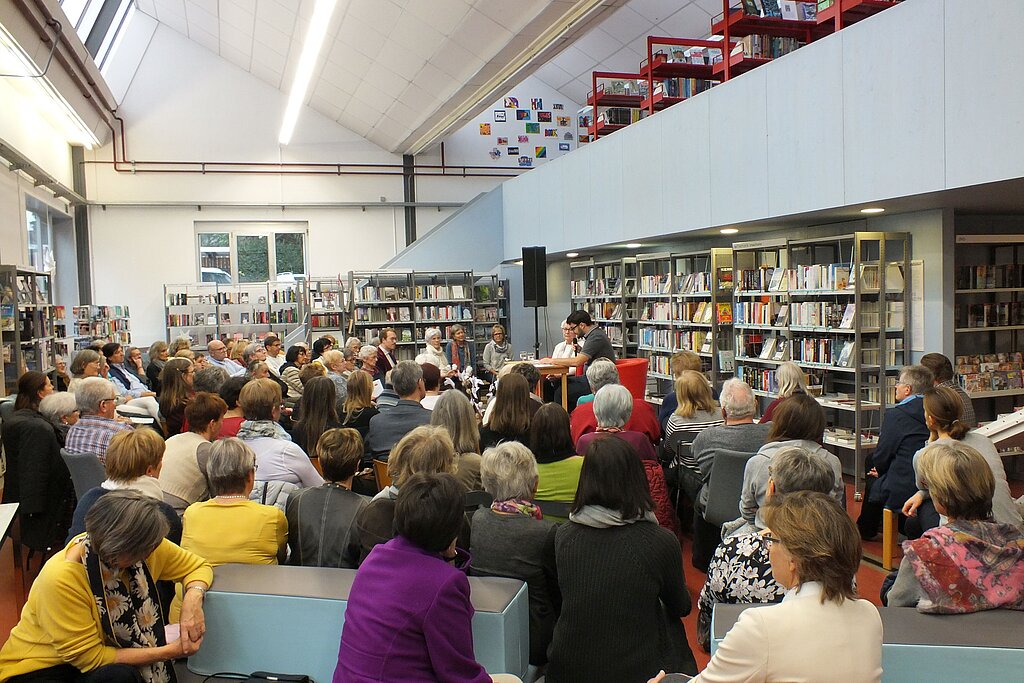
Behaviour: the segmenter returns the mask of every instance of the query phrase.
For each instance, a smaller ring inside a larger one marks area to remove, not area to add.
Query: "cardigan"
[[[20,619],[0,653],[0,683],[16,676],[68,663],[84,673],[116,662],[117,648],[107,645],[94,596],[90,587],[85,566],[79,562],[69,562],[64,558],[73,542],[48,560],[33,584]],[[200,557],[182,549],[165,539],[145,561],[154,580],[172,580],[187,584],[193,581],[201,581],[210,586],[213,580],[212,567]]]
[[[470,599],[470,586],[465,574],[442,559],[438,553],[432,553],[399,536],[374,549],[355,575],[346,609],[334,683],[375,683],[389,681],[408,683],[491,683],[491,678],[475,658],[471,623],[474,612]]]
[[[555,554],[562,605],[549,653],[546,683],[644,682],[661,670],[696,674],[696,667],[680,618],[690,613],[691,601],[685,582],[679,542],[672,533],[651,522],[642,520],[622,526],[595,528],[572,522],[560,525],[555,535]]]
[[[199,451],[209,449],[208,442],[202,436],[194,432],[185,432],[171,437],[166,441],[162,467],[159,476],[160,485],[164,492],[188,505],[209,498],[208,483],[199,462]],[[206,453],[204,459],[209,459]]]
[[[842,508],[846,509],[845,496],[845,486],[842,476],[842,466],[837,456],[813,442],[797,439],[769,442],[760,448],[757,453],[746,462],[739,506],[741,517],[749,524],[754,524],[757,530],[766,528],[763,513],[769,477],[769,465],[774,454],[786,448],[797,447],[821,458],[829,465],[833,472],[834,481],[831,495]]]

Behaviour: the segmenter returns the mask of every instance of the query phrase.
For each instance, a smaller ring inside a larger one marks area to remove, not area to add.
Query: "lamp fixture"
[[[727,235],[731,235],[736,234],[740,231],[736,228],[724,228],[720,230],[720,234]]]
[[[867,208],[861,209],[860,213],[867,214],[878,214],[883,213],[886,209],[879,207],[871,207]]]
[[[629,249],[637,249],[643,246],[642,245],[641,243],[632,242],[626,244],[625,247]]]
[[[523,266],[524,262],[522,259],[517,260],[513,261],[513,264],[519,266]]]
[[[566,255],[569,258],[575,258],[579,256],[579,252],[578,252],[572,251],[574,252],[567,252]]]
[[[305,101],[313,74],[338,0],[317,0],[313,11],[291,87],[279,135],[279,143],[283,145],[289,144],[295,128],[300,110]]]

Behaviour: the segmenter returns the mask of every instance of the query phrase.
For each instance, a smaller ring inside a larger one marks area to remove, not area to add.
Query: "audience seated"
[[[974,449],[980,453],[992,471],[996,483],[992,503],[992,514],[995,522],[1022,527],[1022,517],[1012,498],[1001,458],[992,440],[969,429],[961,417],[962,404],[959,396],[952,389],[939,385],[925,392],[923,400],[926,423],[931,433],[930,444],[959,442]],[[913,460],[918,491],[904,504],[902,512],[907,517],[906,530],[908,538],[915,539],[921,537],[922,533],[943,523],[929,496],[927,481],[922,477],[918,467],[919,449]]]
[[[841,507],[845,509],[845,487],[842,477],[842,466],[837,456],[821,447],[818,442],[822,437],[826,422],[823,408],[812,398],[804,394],[793,394],[777,409],[769,430],[767,443],[746,463],[740,501],[740,513],[744,524],[739,527],[743,530],[729,529],[725,535],[765,529],[763,508],[768,484],[770,463],[775,454],[786,448],[798,447],[822,459],[831,466],[834,476],[832,496]]]
[[[674,382],[684,371],[689,370],[701,373],[703,371],[701,358],[695,353],[686,349],[675,352],[670,358],[669,365]],[[662,403],[658,410],[658,417],[659,423],[663,429],[668,419],[675,411],[678,406],[678,399],[674,388],[663,398]],[[716,391],[712,388],[713,398]]]
[[[334,348],[334,338],[328,335],[326,335],[315,340],[312,345],[310,361],[323,364],[322,357],[324,354]]]
[[[121,387],[125,396],[132,398],[138,398],[156,395],[128,366],[125,362],[125,350],[118,342],[109,342],[102,347],[102,352],[108,364],[111,381],[118,383]]]
[[[422,371],[424,383],[424,397],[420,400],[420,404],[425,408],[429,410],[433,410],[441,395],[440,384],[441,378],[439,369],[431,362],[419,363]]]
[[[917,463],[921,478],[926,481],[937,512],[949,518],[944,525],[926,531],[921,538],[903,543],[904,555],[896,579],[886,597],[888,606],[916,607],[921,612],[945,614],[973,612],[999,608],[1024,610],[1024,531],[1018,526],[990,521],[995,483],[991,468],[980,453],[966,443],[954,440],[930,445],[923,449]]]
[[[106,494],[93,506],[85,520],[86,534],[78,537],[48,560],[34,583],[18,623],[0,652],[0,676],[10,682],[35,681],[130,683],[171,680],[171,661],[196,653],[206,631],[202,607],[205,590],[214,578],[209,563],[166,540],[168,525],[158,502],[136,491],[126,490]],[[181,619],[181,638],[161,646],[165,624],[153,581],[181,581],[186,587]]]
[[[476,410],[468,398],[461,391],[445,391],[431,413],[430,425],[443,427],[447,431],[452,440],[455,453],[455,477],[468,491],[481,490],[481,474],[480,435],[478,427]]]
[[[118,420],[116,412],[116,393],[110,381],[97,377],[90,377],[82,380],[76,384],[75,391],[80,418],[68,431],[65,443],[66,450],[70,453],[96,453],[103,461],[110,440],[116,433],[133,430],[131,424]]]
[[[338,428],[341,424],[336,409],[335,385],[331,379],[321,376],[312,378],[306,383],[299,406],[299,421],[294,423],[291,433],[296,444],[312,456],[311,452],[318,442],[321,435],[328,430]]]
[[[657,444],[661,436],[661,429],[653,408],[645,400],[634,398],[632,410],[624,430],[644,434],[651,444]],[[582,437],[586,434],[594,432],[597,428],[597,421],[594,414],[593,399],[584,402],[585,396],[580,401],[571,415],[571,434],[579,452],[584,452],[580,442]],[[610,385],[620,385],[619,373],[613,361],[601,359],[593,362],[586,371],[586,377],[595,395],[602,387]]]
[[[149,364],[146,367],[146,376],[149,386],[155,393],[158,398],[161,392],[161,387],[159,379],[164,366],[169,357],[169,349],[167,343],[161,340],[151,343],[148,349]]]
[[[286,357],[281,339],[276,334],[268,334],[263,339],[263,343],[267,356],[265,360],[272,374],[279,378],[280,374],[281,368],[286,361]]]
[[[348,379],[346,400],[343,413],[338,414],[342,421],[342,426],[356,429],[364,441],[368,439],[370,420],[379,413],[372,401],[373,380],[371,374],[361,370],[357,370],[351,373]]]
[[[455,456],[453,443],[446,430],[437,426],[424,425],[415,428],[396,445],[388,462],[388,472],[392,479],[392,485],[383,489],[357,517],[357,524],[362,561],[376,545],[387,542],[393,537],[394,507],[399,492],[406,481],[413,475],[419,473],[444,473],[453,474],[455,470]],[[469,547],[469,524],[467,518],[461,545],[464,549]]]
[[[776,367],[776,380],[778,384],[778,395],[767,407],[763,413],[760,422],[765,423],[771,422],[775,411],[781,403],[794,394],[807,394],[807,388],[806,380],[803,368],[791,361],[787,361]]]
[[[766,510],[770,562],[774,579],[787,590],[781,603],[744,611],[717,649],[706,669],[692,680],[699,683],[735,681],[822,681],[835,680],[873,682],[881,681],[882,625],[878,610],[866,600],[858,599],[852,584],[861,560],[861,546],[855,524],[830,495],[804,491],[780,497]],[[782,408],[793,402],[787,399]]]
[[[510,343],[506,336],[505,327],[499,324],[494,324],[491,329],[491,338],[486,345],[482,357],[483,374],[482,379],[493,380],[502,366],[512,358],[512,351]]]
[[[463,487],[449,474],[418,474],[409,479],[394,503],[394,538],[375,548],[357,572],[347,604],[334,681],[350,683],[369,683],[385,679],[393,681],[435,681],[439,683],[484,683],[520,680],[513,676],[490,676],[475,659],[471,621],[474,612],[470,602],[470,586],[464,572],[469,558],[456,549],[456,539],[464,522]]]
[[[104,360],[99,352],[92,349],[81,349],[75,355],[70,366],[71,379],[68,390],[75,393],[78,384],[81,380],[92,377],[100,377],[102,368],[104,364]]]
[[[132,346],[126,346],[124,351],[125,355],[125,367],[130,372],[148,389],[150,389],[143,359],[143,353],[140,348]]]
[[[530,425],[533,414],[539,409],[539,405],[530,399],[530,388],[528,382],[521,374],[511,372],[499,381],[494,401],[495,407],[488,422],[480,427],[480,435],[481,447],[485,449],[504,441],[528,442]]]
[[[192,361],[186,358],[176,357],[170,359],[165,363],[161,378],[162,389],[159,402],[160,412],[164,422],[166,436],[171,437],[182,432],[185,418],[185,409],[194,394],[193,380],[196,369]]]
[[[361,346],[358,352],[357,357],[359,361],[359,368],[371,376],[371,380],[383,382],[383,376],[378,376],[376,365],[377,363],[378,349],[375,345],[369,344]]]
[[[921,357],[920,364],[930,370],[933,375],[933,387],[942,387],[950,389],[956,393],[962,404],[961,420],[970,430],[979,426],[971,398],[955,379],[952,363],[946,356],[938,353],[928,353]]]
[[[471,552],[473,563],[471,571],[474,575],[516,578],[528,583],[530,620],[530,665],[543,666],[547,661],[547,649],[550,643],[560,604],[554,553],[555,523],[543,520],[541,510],[532,503],[538,483],[537,465],[529,449],[517,442],[506,442],[484,452],[481,470],[484,490],[494,498],[490,508],[477,510],[472,517]]]
[[[547,403],[540,408],[534,416],[530,428],[530,448],[537,463],[538,475],[538,485],[534,500],[570,502],[575,499],[584,458],[576,454],[576,450],[571,437],[569,416],[559,403]]]
[[[924,392],[933,387],[933,376],[930,370],[920,365],[903,367],[896,388],[896,405],[886,410],[876,447],[866,458],[867,476],[864,498],[857,524],[863,539],[870,539],[877,535],[885,508],[900,512],[905,504],[917,491],[913,465],[913,455],[922,448],[930,437],[930,431],[925,422],[923,402]],[[901,514],[899,524],[902,529],[904,519]]]
[[[465,327],[457,323],[451,326],[451,339],[446,346],[445,355],[452,371],[457,374],[474,373],[476,365],[476,355],[475,344],[467,340]]]
[[[191,430],[171,437],[166,441],[161,470],[158,474],[160,486],[163,492],[163,500],[176,510],[179,517],[191,503],[208,499],[210,495],[207,476],[210,442],[218,438],[227,404],[219,397],[213,394],[202,392],[195,396],[186,408],[186,414]],[[234,381],[241,378],[230,378]]]
[[[377,393],[374,399],[376,407],[380,413],[386,413],[396,406],[400,400],[399,396],[392,386],[392,375],[393,371],[388,371],[384,376],[383,383],[379,380],[374,380],[375,388],[378,384],[384,388]]]
[[[661,669],[694,674],[697,668],[680,618],[690,613],[691,601],[684,579],[679,541],[673,534],[657,525],[646,476],[633,448],[623,440],[605,437],[593,441],[584,461],[579,486],[568,523],[557,527],[554,551],[563,604],[550,647],[545,683],[589,683],[593,681],[644,681]]]
[[[500,384],[501,379],[512,373],[520,374],[526,379],[530,397],[536,405],[528,407],[532,416],[540,406],[544,404],[544,399],[533,392],[541,378],[541,374],[531,362],[517,362],[515,363],[507,363],[502,367],[497,376],[497,383]],[[496,400],[490,400],[487,404],[483,414],[482,423],[488,425],[496,405]]]
[[[211,366],[219,367],[226,371],[229,376],[238,376],[244,374],[245,368],[237,362],[232,361],[229,357],[230,352],[225,342],[218,339],[214,339],[207,344],[208,361]]]
[[[222,385],[219,395],[228,408],[222,420],[219,433],[215,438],[235,437],[244,419],[244,414],[238,403],[238,398],[241,390],[250,379],[246,376],[231,377]]]
[[[303,489],[289,496],[286,509],[289,532],[289,564],[301,566],[355,568],[359,565],[360,548],[356,518],[370,500],[352,491],[352,483],[364,452],[362,439],[354,429],[344,428],[325,431],[316,444],[315,452],[327,481],[320,487]]]
[[[618,384],[610,384],[601,388],[592,404],[597,420],[597,431],[584,434],[577,443],[577,451],[586,457],[591,444],[596,440],[612,437],[622,440],[629,444],[641,461],[649,483],[650,493],[654,502],[654,512],[660,524],[667,529],[677,533],[679,529],[678,520],[669,498],[663,471],[654,448],[644,434],[626,429],[631,412],[634,408],[634,399],[628,389]]]
[[[427,410],[418,402],[423,398],[425,392],[421,368],[413,361],[400,361],[391,374],[391,382],[399,398],[397,404],[389,410],[370,418],[367,441],[369,450],[373,457],[386,460],[393,447],[407,434],[417,426],[429,424],[432,412]]]
[[[717,548],[709,566],[707,579],[701,591],[698,603],[697,641],[706,652],[710,647],[710,631],[714,606],[719,603],[767,603],[780,601],[787,590],[773,578],[769,561],[769,544],[765,530],[725,538]],[[774,497],[799,491],[814,491],[825,494],[832,494],[835,478],[831,468],[823,459],[801,448],[792,447],[779,450],[773,457],[769,465],[769,478],[766,496],[766,505],[770,504]]]
[[[327,371],[326,376],[335,384],[336,404],[336,411],[340,416],[344,411],[344,406],[347,395],[347,381],[349,375],[355,368],[351,351],[344,351],[336,349],[332,349],[323,354],[321,360]]]
[[[303,450],[292,441],[279,422],[282,398],[279,386],[270,379],[251,380],[243,388],[238,399],[246,417],[237,434],[255,453],[261,482],[276,481],[291,483],[303,487],[319,486],[323,484],[323,480]]]
[[[212,365],[201,370],[196,371],[193,377],[193,390],[197,392],[205,392],[218,394],[225,381],[232,376],[220,366]],[[239,373],[236,377],[242,377],[246,373]]]
[[[704,375],[693,370],[685,370],[678,374],[674,382],[677,408],[664,424],[664,437],[661,444],[662,462],[670,463],[665,473],[670,489],[679,489],[692,501],[696,502],[704,482],[692,449],[693,440],[705,429],[721,425],[723,420],[717,404],[712,397],[710,386]]]
[[[309,356],[306,347],[294,345],[287,349],[284,364],[280,365],[279,375],[287,387],[286,400],[291,407],[297,404],[302,395],[303,387],[299,376],[302,368],[307,364]]]
[[[46,550],[59,544],[67,534],[67,512],[74,499],[74,491],[68,470],[62,459],[56,429],[39,411],[40,402],[52,392],[52,384],[47,376],[37,371],[27,371],[19,378],[13,414],[3,421],[2,439],[6,460],[6,471],[3,481],[3,503],[17,503],[23,544],[33,550]],[[109,384],[104,390],[113,392]]]
[[[69,391],[53,392],[46,396],[40,401],[38,411],[53,425],[60,446],[64,448],[67,433],[72,425],[76,423],[80,414],[75,395]]]

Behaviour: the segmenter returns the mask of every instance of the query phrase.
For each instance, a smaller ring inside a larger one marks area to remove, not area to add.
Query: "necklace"
[[[242,494],[238,495],[219,495],[215,497],[218,499],[244,499],[248,500],[249,496]]]

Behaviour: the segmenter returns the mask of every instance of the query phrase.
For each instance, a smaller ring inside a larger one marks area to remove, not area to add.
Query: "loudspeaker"
[[[547,307],[546,259],[546,250],[544,246],[522,247],[523,263],[523,289],[524,307]]]

